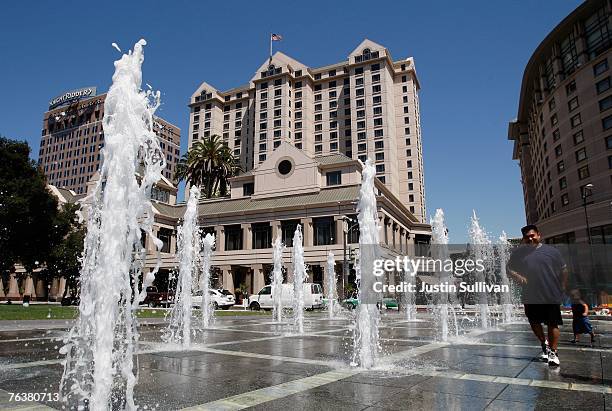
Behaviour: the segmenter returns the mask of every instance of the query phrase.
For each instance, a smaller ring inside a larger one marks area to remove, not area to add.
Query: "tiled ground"
[[[449,343],[436,342],[437,329],[428,314],[420,312],[417,321],[405,321],[400,313],[384,313],[380,334],[383,353],[375,370],[364,371],[349,366],[352,352],[352,322],[349,317],[329,320],[324,313],[309,313],[306,317],[305,334],[300,336],[288,334],[289,324],[274,324],[269,316],[217,318],[215,327],[199,334],[193,347],[187,351],[168,351],[160,341],[163,323],[141,325],[141,352],[137,358],[139,378],[135,394],[137,404],[143,409],[210,409],[313,410],[496,409],[612,409],[612,322],[593,321],[599,337],[595,348],[586,344],[572,345],[569,320],[562,329],[560,353],[561,366],[555,370],[538,361],[539,347],[524,320],[485,331],[467,329]],[[9,400],[9,393],[56,393],[62,372],[61,357],[58,352],[65,330],[59,327],[46,329],[45,324],[37,321],[32,328],[12,331],[0,324],[0,410],[27,405]],[[61,408],[60,402],[48,401],[41,404],[29,403],[36,409]]]

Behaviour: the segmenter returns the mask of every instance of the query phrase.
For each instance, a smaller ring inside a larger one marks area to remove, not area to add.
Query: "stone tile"
[[[475,381],[454,379],[455,378],[433,377],[416,385],[411,389],[415,390],[461,395],[466,395],[474,397],[490,398],[491,399],[495,398],[499,393],[503,391],[506,386],[505,384],[488,382]]]
[[[539,380],[564,382],[568,383],[573,382],[584,384],[602,384],[602,372],[601,363],[583,363],[565,360],[563,356],[560,356],[561,365],[558,367],[549,367],[546,363],[540,362],[533,362],[526,367],[517,377]]]
[[[465,411],[480,410],[484,410],[491,400],[487,398],[478,397],[474,397],[466,395],[455,395],[446,393],[422,391],[416,387],[401,392],[383,401],[377,403],[372,407],[366,409],[371,411],[394,410],[461,410]]]
[[[367,408],[367,405],[352,402],[340,401],[336,399],[332,401],[328,398],[316,395],[292,395],[287,397],[271,401],[252,407],[247,408],[247,410],[260,411],[276,410],[283,411],[289,410],[304,411],[319,411],[323,410],[328,411],[359,411]]]
[[[510,410],[515,411],[532,411],[536,409],[535,405],[527,403],[522,402],[518,402],[498,400],[494,400],[494,401],[490,403],[486,409],[488,411],[506,411]]]
[[[604,409],[604,394],[598,393],[579,391],[562,390],[550,388],[536,387],[529,386],[509,385],[495,400],[501,400],[528,403],[538,409]]]
[[[317,387],[300,394],[300,396],[313,396],[321,398],[327,398],[331,403],[337,400],[344,402],[353,402],[368,405],[372,405],[393,396],[402,391],[402,389],[398,387],[364,384],[353,382],[348,382],[343,380],[335,382]]]

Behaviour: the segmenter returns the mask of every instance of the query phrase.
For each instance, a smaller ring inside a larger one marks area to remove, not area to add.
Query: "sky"
[[[281,34],[284,39],[274,47],[310,67],[318,67],[342,61],[365,37],[385,46],[395,60],[413,56],[420,84],[420,104],[427,213],[432,216],[437,208],[444,209],[451,243],[466,242],[471,213],[475,210],[483,226],[494,239],[504,230],[512,237],[519,236],[525,218],[519,166],[512,158],[512,142],[507,139],[508,122],[516,117],[522,76],[527,62],[537,46],[558,23],[582,2],[574,0],[504,1],[477,0],[469,1],[308,1],[261,2],[251,1],[116,1],[86,2],[69,0],[60,2],[37,1],[23,2],[12,0],[3,4],[0,32],[0,135],[28,142],[32,148],[32,158],[37,159],[43,115],[50,99],[66,91],[96,85],[99,93],[106,91],[112,82],[113,62],[121,56],[110,44],[116,42],[125,53],[141,38],[147,39],[142,80],[162,92],[162,105],[156,113],[182,129],[181,154],[187,147],[190,96],[203,80],[222,91],[247,83],[268,56],[270,32]]]

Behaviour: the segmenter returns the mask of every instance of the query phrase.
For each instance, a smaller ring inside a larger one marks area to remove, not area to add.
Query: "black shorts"
[[[541,324],[543,323],[547,325],[562,325],[563,323],[561,315],[560,304],[525,304],[524,306],[526,315],[530,324]]]

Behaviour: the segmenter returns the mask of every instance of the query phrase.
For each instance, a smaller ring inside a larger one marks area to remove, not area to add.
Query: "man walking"
[[[560,362],[557,351],[560,332],[559,327],[562,323],[560,307],[568,276],[567,268],[559,251],[554,247],[541,243],[541,235],[536,225],[527,225],[521,229],[524,244],[513,252],[508,263],[507,271],[522,287],[522,298],[527,318],[534,333],[541,343],[542,351],[540,359],[548,362],[549,366],[559,366]],[[545,335],[542,324],[547,324],[548,342]]]

